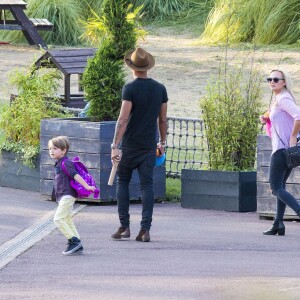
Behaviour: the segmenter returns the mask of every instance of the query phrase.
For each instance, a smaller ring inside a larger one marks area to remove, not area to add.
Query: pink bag
[[[265,129],[267,134],[271,139],[271,121],[269,117],[270,111],[272,110],[268,110],[263,116],[263,120],[265,121]]]
[[[271,138],[272,138],[271,135],[271,123],[270,119],[266,121],[265,128],[267,135]]]

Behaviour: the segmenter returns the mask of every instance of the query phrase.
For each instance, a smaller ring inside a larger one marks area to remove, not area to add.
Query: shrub
[[[258,119],[262,109],[261,96],[261,77],[258,70],[251,66],[250,71],[247,71],[245,61],[241,66],[233,67],[229,67],[225,61],[223,67],[220,67],[219,74],[212,77],[207,87],[207,94],[201,99],[200,103],[203,113],[203,118],[205,125],[206,136],[209,148],[209,167],[214,170],[227,170],[236,171],[251,170],[254,168],[256,147],[256,139],[259,132],[259,124]]]
[[[123,71],[123,57],[126,52],[134,48],[137,40],[135,28],[135,23],[128,17],[133,5],[129,5],[127,0],[111,0],[104,3],[103,12],[101,18],[102,29],[106,34],[95,55],[95,57],[89,60],[83,76],[83,84],[87,101],[91,102],[88,114],[92,119],[101,121],[108,120],[115,120],[118,116],[120,105],[122,87],[125,82],[125,75]]]
[[[93,120],[99,120],[103,121],[112,120],[116,120],[118,116],[120,107],[121,91],[125,81],[125,75],[123,69],[123,61],[117,58],[116,50],[112,41],[108,39],[103,43],[97,51],[94,58],[89,60],[83,79],[84,87],[86,98],[90,103],[88,114]]]
[[[91,10],[92,16],[88,18],[88,21],[83,23],[85,31],[81,37],[93,45],[99,46],[104,39],[111,38],[115,40],[116,45],[121,46],[125,49],[118,49],[119,53],[124,53],[134,45],[138,38],[142,38],[146,35],[146,31],[142,29],[139,22],[141,17],[140,12],[142,8],[141,6],[134,9],[132,4],[126,5],[126,1],[122,0],[125,6],[116,7],[116,9],[110,9],[110,6],[105,2],[102,10],[99,15],[93,10]],[[127,38],[123,42],[119,39],[124,39],[127,35]]]
[[[53,70],[45,72],[42,70],[36,71],[32,65],[28,70],[16,70],[11,74],[10,79],[11,85],[17,87],[18,93],[17,97],[12,101],[11,105],[5,105],[1,108],[0,117],[0,126],[2,135],[0,142],[0,149],[16,152],[20,155],[20,159],[27,165],[33,165],[35,159],[39,152],[40,134],[40,119],[67,116],[62,113],[62,108],[55,95],[58,88],[59,80],[61,76],[58,70]]]

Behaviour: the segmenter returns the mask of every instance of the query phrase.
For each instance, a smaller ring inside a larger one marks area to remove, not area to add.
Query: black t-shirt
[[[122,100],[132,101],[132,108],[126,130],[122,139],[122,147],[126,148],[145,149],[151,149],[156,148],[157,138],[157,120],[161,107],[162,103],[166,103],[168,100],[167,92],[164,85],[150,78],[145,79],[137,78],[124,86],[122,92]]]

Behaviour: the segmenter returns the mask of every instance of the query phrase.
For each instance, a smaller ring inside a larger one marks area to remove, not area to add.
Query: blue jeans
[[[129,190],[129,185],[133,170],[137,169],[139,175],[142,201],[142,214],[141,229],[149,230],[151,226],[154,202],[153,179],[153,170],[155,165],[156,153],[156,149],[152,150],[141,150],[135,151],[123,149],[122,158],[119,164],[117,174],[117,187],[116,192],[118,204],[118,209],[119,219],[122,227],[129,227],[130,223],[129,206],[130,201]]]
[[[274,194],[277,198],[277,208],[275,220],[283,220],[284,213],[287,205],[291,208],[298,214],[300,213],[300,206],[295,198],[288,192],[285,189],[286,182],[290,174],[291,174],[292,168],[288,168],[286,165],[284,155],[284,149],[280,149],[273,153],[271,157],[270,168],[269,181],[273,196]]]

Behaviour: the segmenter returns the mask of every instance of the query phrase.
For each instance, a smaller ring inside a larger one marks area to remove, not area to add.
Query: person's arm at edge
[[[166,103],[162,103],[161,108],[159,113],[158,122],[159,131],[160,137],[159,145],[158,146],[162,154],[164,153],[164,149],[166,140],[167,128],[167,101]]]
[[[296,105],[292,98],[285,98],[281,99],[279,103],[280,103],[281,109],[288,113],[288,114],[294,118],[294,124],[292,132],[290,137],[289,146],[291,147],[296,146],[297,142],[297,137],[300,130],[300,107]]]
[[[296,145],[297,143],[297,136],[300,130],[300,120],[295,119],[297,120],[294,121],[294,125],[290,139],[290,147],[292,147]]]

